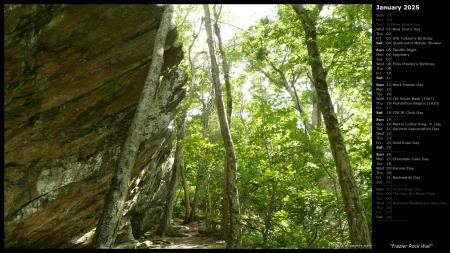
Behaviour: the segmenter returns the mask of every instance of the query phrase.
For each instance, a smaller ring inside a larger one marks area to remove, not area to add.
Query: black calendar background
[[[424,114],[393,118],[393,122],[436,122],[440,124],[439,131],[394,131],[392,137],[393,141],[418,141],[421,145],[397,145],[394,149],[407,151],[405,153],[393,152],[393,156],[422,157],[429,157],[429,162],[397,162],[403,166],[414,166],[414,175],[419,176],[421,180],[395,180],[393,184],[406,185],[413,187],[421,188],[423,192],[436,192],[435,196],[426,196],[414,197],[414,201],[435,202],[448,202],[449,182],[447,172],[450,168],[447,161],[449,156],[446,146],[448,138],[448,130],[447,119],[449,115],[446,90],[450,84],[446,78],[450,70],[447,57],[448,44],[446,27],[448,12],[444,6],[435,3],[414,1],[378,1],[373,3],[373,89],[375,89],[376,77],[376,17],[376,13],[389,13],[389,11],[377,11],[378,6],[402,6],[402,11],[390,11],[393,23],[413,23],[420,24],[421,31],[415,33],[398,31],[392,33],[392,36],[414,36],[433,37],[433,42],[442,42],[441,46],[418,46],[412,45],[406,47],[419,49],[416,53],[412,53],[408,58],[394,57],[392,61],[404,62],[433,62],[436,66],[392,66],[392,82],[405,81],[412,83],[421,83],[425,86],[418,88],[392,87],[392,97],[433,97],[434,101],[438,101],[440,105],[426,106],[420,107]],[[392,205],[392,220],[377,220],[376,215],[376,205],[374,195],[373,208],[373,249],[390,249],[395,248],[392,244],[401,245],[406,248],[437,249],[447,248],[448,236],[447,229],[450,225],[447,217],[449,213],[448,205],[442,204],[430,206],[412,205]],[[376,102],[373,98],[373,160],[376,152],[375,135]],[[418,106],[393,106],[395,111],[416,111]],[[393,202],[411,201],[411,197],[393,196]],[[419,5],[419,10],[404,10],[405,5]],[[375,170],[373,170],[373,195],[377,186],[375,178]],[[394,175],[402,175],[402,172],[394,172]]]

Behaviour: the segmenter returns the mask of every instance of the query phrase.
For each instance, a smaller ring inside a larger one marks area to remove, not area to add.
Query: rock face
[[[149,68],[155,38],[164,7],[153,5],[81,5],[38,4],[32,5],[5,5],[4,20],[4,233],[4,248],[71,248],[86,245],[89,233],[96,227],[122,145],[128,132]],[[133,171],[126,217],[123,222],[124,232],[139,236],[158,223],[164,203],[171,166],[170,152],[172,131],[170,125],[178,104],[184,97],[183,83],[175,81],[185,74],[175,68],[183,56],[182,45],[176,41],[177,33],[175,28],[169,32],[164,57],[164,80],[157,89],[144,141],[140,147],[135,167]]]

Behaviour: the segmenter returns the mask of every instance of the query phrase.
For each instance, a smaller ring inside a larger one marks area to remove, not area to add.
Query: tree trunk
[[[222,193],[223,196],[222,201],[221,225],[220,238],[223,239],[228,241],[230,236],[230,228],[229,223],[230,225],[229,208],[228,188],[227,184],[228,180],[227,172],[227,168],[228,168],[226,160],[224,162],[224,185]]]
[[[191,70],[192,79],[191,80],[191,87],[190,87],[188,99],[192,98],[195,90],[196,84],[195,60],[192,59],[191,55],[193,46],[195,41],[199,34],[201,29],[201,24],[200,29],[197,34],[194,29],[193,34],[193,39],[188,49],[189,59]],[[187,183],[184,164],[181,164],[181,172],[182,176],[184,193],[185,203],[185,216],[184,223],[187,224],[193,219],[190,215],[190,204],[189,189]],[[181,139],[184,139],[185,131],[184,133],[185,125],[185,121],[187,116],[187,112],[189,108],[189,104],[185,104],[181,110],[180,116],[182,119],[182,135],[180,135],[179,142],[177,145],[182,145]],[[203,22],[203,18],[202,20],[201,22]]]
[[[197,172],[196,185],[194,198],[192,207],[190,215],[190,220],[192,221],[195,219],[200,188],[201,180],[201,175],[203,171],[206,171],[205,165],[202,163],[200,163],[197,168]],[[203,129],[202,138],[204,139],[208,138],[209,126],[209,119],[211,111],[212,105],[212,100],[208,99],[206,103],[203,99],[202,101],[203,109],[202,107],[203,117]]]
[[[311,84],[311,88],[314,93],[313,101],[312,118],[312,124],[313,128],[319,128],[321,125],[321,115],[319,107],[319,99],[316,93],[316,91],[314,85],[315,84]]]
[[[181,118],[177,120],[177,143],[174,162],[172,168],[172,173],[170,182],[168,187],[168,191],[167,195],[163,214],[158,228],[156,232],[157,235],[164,235],[172,232],[171,229],[170,222],[172,218],[173,208],[175,196],[176,191],[178,182],[178,172],[182,166],[183,161],[184,157],[183,150],[183,142],[185,130],[185,112],[182,112]]]
[[[157,229],[155,234],[163,236],[164,235],[169,234],[172,232],[170,224],[172,217],[174,201],[176,190],[178,183],[178,168],[180,165],[178,161],[173,163],[172,170],[171,179],[168,187],[168,191],[165,204],[163,213],[158,229]],[[176,156],[175,160],[178,160],[177,155],[179,158],[180,154],[178,146],[176,149]]]
[[[149,113],[149,105],[152,103],[156,87],[158,86],[162,67],[165,42],[169,29],[173,12],[173,7],[169,4],[165,10],[156,36],[150,69],[145,82],[142,94],[127,137],[122,147],[120,156],[116,166],[115,174],[112,179],[110,187],[105,199],[105,203],[93,240],[93,248],[113,248],[123,211],[124,205],[128,192],[128,186],[131,176],[131,172],[134,166],[137,153],[142,140],[142,136],[144,131],[146,118]]]
[[[213,225],[214,223],[212,214],[211,209],[211,202],[209,184],[209,176],[206,176],[205,185],[205,195],[206,195],[204,203],[205,220],[206,228],[207,233],[210,234],[212,231],[213,233]]]
[[[265,226],[262,232],[263,240],[262,247],[267,248],[268,237],[271,226],[271,222],[272,216],[275,197],[276,189],[277,182],[272,182],[272,190],[270,187],[270,183],[267,187],[267,191],[269,196],[269,202],[267,212],[265,216]],[[267,130],[265,126],[263,126],[263,135],[264,139],[263,139],[269,165],[269,169],[273,170],[273,161],[269,147],[269,143],[267,135]],[[260,87],[261,101],[263,105],[261,109],[262,113],[262,123],[264,124],[267,122],[265,110],[267,107],[267,95],[264,90],[262,84]],[[262,172],[266,173],[265,167]]]
[[[183,185],[184,192],[185,206],[185,215],[184,224],[186,224],[190,223],[190,203],[189,190],[186,178],[185,169],[184,164],[181,165],[181,170]]]
[[[271,68],[276,71],[279,75],[280,76],[280,80],[278,80],[262,69],[263,68],[257,67],[261,73],[263,73],[269,80],[269,81],[276,85],[280,87],[284,87],[288,92],[292,98],[294,102],[294,108],[299,112],[300,116],[300,118],[305,127],[306,131],[306,132],[310,132],[312,130],[313,126],[306,119],[302,119],[302,115],[306,114],[305,113],[304,110],[301,105],[294,84],[297,78],[293,78],[290,83],[287,78],[285,73],[279,68],[278,68],[272,63],[270,63]]]
[[[224,71],[224,76],[226,92],[227,102],[226,110],[229,128],[231,128],[232,102],[231,85],[229,75],[229,69],[227,60],[224,48],[221,37],[220,29],[218,25],[219,14],[214,10],[215,21],[214,26],[214,31],[216,36],[218,40],[219,49],[221,54],[223,71]],[[228,179],[227,173],[228,175],[230,169],[225,157],[224,166],[224,179],[223,202],[222,208],[221,227],[221,236],[228,241],[230,232],[229,221],[229,207],[230,209],[228,194],[229,190],[227,185]]]
[[[231,83],[230,81],[229,72],[229,68],[228,63],[225,52],[221,37],[220,28],[218,25],[219,14],[215,12],[214,11],[215,20],[214,29],[216,36],[218,39],[219,49],[221,54],[223,71],[224,71],[224,76],[226,91],[227,99],[227,103],[226,109],[229,127],[230,129],[231,127],[232,103]]]
[[[228,175],[228,182],[230,213],[230,239],[227,244],[227,248],[238,248],[241,246],[242,234],[240,220],[240,213],[239,198],[237,184],[237,164],[233,141],[232,140],[222,95],[222,91],[219,78],[219,71],[215,56],[214,45],[213,45],[211,24],[209,6],[204,3],[205,19],[205,24],[207,35],[207,41],[209,49],[211,61],[211,71],[212,75],[216,101],[217,111],[221,130],[222,138],[223,139],[226,152],[226,157],[229,168]]]
[[[271,222],[273,210],[274,203],[277,186],[277,185],[276,181],[272,186],[272,190],[271,191],[269,186],[268,189],[268,190],[270,197],[270,199],[268,208],[267,213],[265,219],[265,227],[263,233],[263,248],[267,248],[267,245],[269,232],[271,228]]]
[[[352,173],[352,170],[345,144],[333,106],[328,90],[326,79],[327,74],[324,70],[320,56],[320,52],[317,44],[316,23],[316,19],[311,15],[310,11],[306,10],[302,5],[296,4],[292,4],[293,8],[299,16],[305,31],[306,42],[314,83],[319,101],[319,108],[324,118],[324,121],[334,160],[336,164],[336,168],[341,188],[341,193],[343,198],[349,226],[351,243],[354,245],[362,245],[367,246],[371,244],[371,240],[366,219],[359,195],[358,187]],[[315,16],[318,16],[321,7],[319,4],[318,11]]]
[[[215,18],[214,29],[215,34],[218,40],[219,49],[221,54],[222,62],[222,67],[224,72],[224,76],[227,102],[226,103],[226,110],[229,128],[231,128],[232,104],[231,84],[229,74],[229,69],[227,60],[223,44],[221,37],[220,28],[218,25],[219,14],[215,10],[214,14]],[[221,227],[223,228],[221,232],[224,239],[228,240],[230,236],[230,226],[229,224],[230,216],[229,212],[230,208],[229,202],[230,200],[228,196],[229,192],[227,184],[228,184],[228,176],[230,168],[225,158],[224,165],[224,180],[223,203],[222,212]]]
[[[197,168],[196,185],[192,207],[190,215],[190,221],[194,221],[195,219],[197,209],[199,194],[201,178],[201,172],[203,171],[202,166],[204,165],[200,164]]]

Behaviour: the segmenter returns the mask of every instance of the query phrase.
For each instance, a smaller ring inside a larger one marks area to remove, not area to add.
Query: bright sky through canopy
[[[258,20],[267,16],[274,17],[277,13],[276,4],[223,4],[221,14],[222,20],[228,20],[225,22],[223,21],[219,24],[220,26],[222,41],[226,44],[239,29],[246,30],[251,26],[255,24]],[[196,12],[192,12],[188,19],[192,22],[196,22],[200,25],[200,19],[204,14],[202,5],[198,4],[198,8]],[[250,78],[243,86],[245,99],[250,99],[251,96],[248,90],[250,86]],[[244,67],[240,65],[232,67],[231,72],[231,76],[235,72],[240,70]],[[201,32],[197,40],[206,42],[205,34]],[[189,116],[198,114],[201,112],[195,109],[194,109],[189,112]],[[231,17],[225,18],[223,17],[225,12],[231,13]],[[211,15],[212,16],[213,5],[210,5]],[[198,31],[198,26],[195,26],[196,31]],[[202,46],[206,46],[205,42]],[[203,24],[203,28],[204,30],[204,22]],[[206,48],[202,49],[206,51]]]
[[[233,25],[242,29],[247,30],[249,26],[253,25],[256,21],[266,16],[271,15],[276,15],[276,4],[229,4],[228,6],[235,15],[236,20]],[[224,41],[228,41],[233,35],[236,28],[229,25],[222,24],[221,27],[223,39]]]

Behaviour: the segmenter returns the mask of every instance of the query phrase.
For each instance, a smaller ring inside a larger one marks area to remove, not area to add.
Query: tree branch
[[[305,113],[302,107],[301,107],[299,99],[294,85],[289,83],[283,71],[278,68],[271,62],[270,65],[275,71],[279,73],[283,81],[283,85],[290,94],[291,96],[294,100],[295,106],[301,115]],[[312,129],[312,126],[305,120],[306,121],[301,121],[304,123],[305,127],[308,132]]]
[[[241,219],[246,222],[244,223],[243,221],[242,225],[249,228],[257,231],[261,233],[263,233],[263,231],[262,230],[257,228],[252,225],[249,221],[252,221],[249,219]]]

